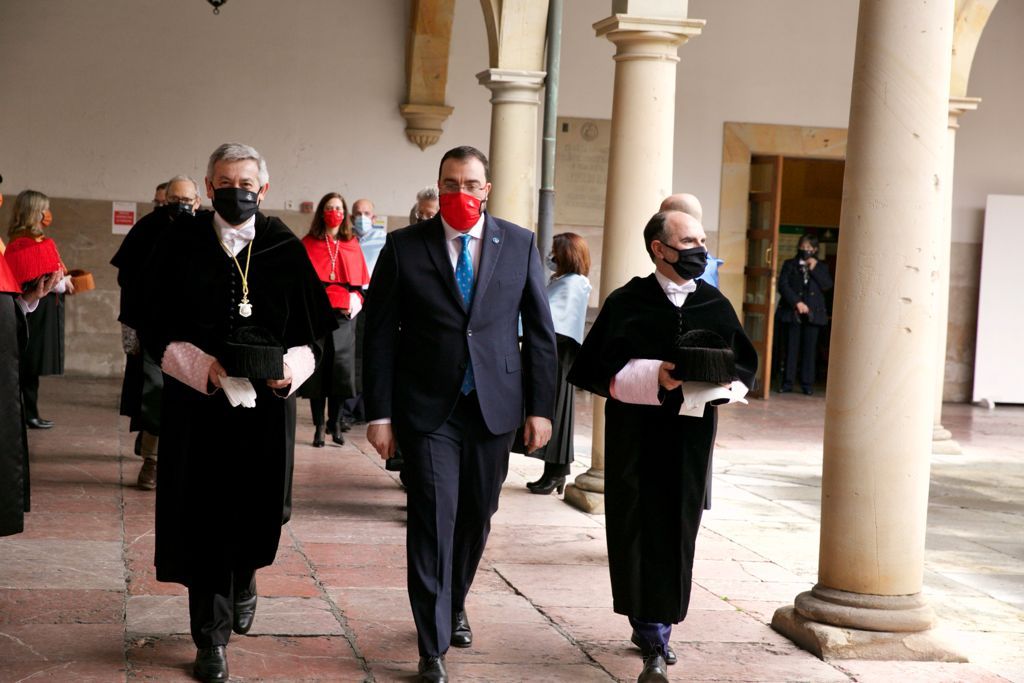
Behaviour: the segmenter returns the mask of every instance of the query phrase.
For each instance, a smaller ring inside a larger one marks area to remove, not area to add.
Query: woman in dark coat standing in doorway
[[[784,372],[780,392],[785,393],[792,391],[796,375],[798,360],[800,364],[800,382],[803,394],[813,395],[817,341],[819,330],[829,322],[824,293],[833,287],[833,281],[827,264],[817,260],[818,238],[812,234],[805,234],[799,239],[797,256],[784,262],[779,276],[778,287],[781,297],[776,314],[776,322],[786,328],[787,338]]]
[[[300,396],[309,398],[315,430],[313,447],[325,446],[325,432],[329,430],[335,444],[344,444],[343,431],[347,428],[341,421],[341,407],[344,401],[356,395],[355,378],[355,321],[363,303],[363,287],[369,283],[369,272],[359,242],[355,237],[345,199],[339,193],[328,193],[320,200],[308,233],[301,242],[325,290],[339,326],[323,341],[323,352],[315,373],[298,392]],[[323,420],[326,403],[327,423]]]
[[[558,381],[551,439],[545,447],[527,455],[546,461],[542,478],[526,485],[532,493],[546,495],[557,489],[561,494],[574,457],[573,433],[574,429],[574,389],[566,379],[583,339],[589,295],[592,287],[587,277],[590,267],[589,249],[581,236],[574,233],[564,233],[553,236],[552,253],[548,256],[547,265],[554,272],[546,289],[555,329],[558,358]]]
[[[28,330],[28,344],[21,357],[21,388],[24,416],[28,427],[36,429],[52,428],[53,423],[40,417],[38,407],[39,377],[43,375],[62,375],[64,370],[64,294],[74,294],[74,288],[59,255],[55,242],[43,233],[53,220],[46,194],[27,189],[18,195],[9,229],[10,240],[5,253],[7,264],[22,287],[45,274],[60,270],[62,276],[51,293],[40,300],[37,308],[27,316]]]

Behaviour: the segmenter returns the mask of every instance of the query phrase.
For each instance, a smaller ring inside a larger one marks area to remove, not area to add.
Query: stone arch
[[[950,97],[966,97],[969,77],[976,49],[982,33],[998,0],[956,0],[955,12]]]

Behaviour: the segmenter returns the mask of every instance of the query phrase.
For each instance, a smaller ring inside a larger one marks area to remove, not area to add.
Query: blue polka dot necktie
[[[471,307],[474,283],[474,274],[472,260],[468,249],[469,243],[472,238],[469,234],[463,234],[458,237],[461,242],[461,251],[457,261],[455,271],[456,283],[467,309]],[[467,395],[474,390],[475,384],[471,359],[470,358],[462,384],[461,390],[462,394]]]

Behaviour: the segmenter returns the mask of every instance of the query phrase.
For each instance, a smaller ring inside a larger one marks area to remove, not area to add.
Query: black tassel
[[[692,330],[677,338],[677,350],[673,361],[676,367],[669,373],[673,378],[683,381],[697,381],[715,383],[727,383],[737,379],[734,352],[720,335],[710,330]]]

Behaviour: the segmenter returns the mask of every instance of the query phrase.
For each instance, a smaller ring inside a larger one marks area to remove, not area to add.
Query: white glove
[[[221,377],[221,387],[224,391],[227,399],[232,407],[236,407],[240,405],[247,408],[253,408],[256,404],[256,392],[250,381],[246,378],[226,377]]]
[[[349,312],[348,314],[350,319],[354,319],[362,309],[363,305],[361,297],[356,292],[350,292]]]

